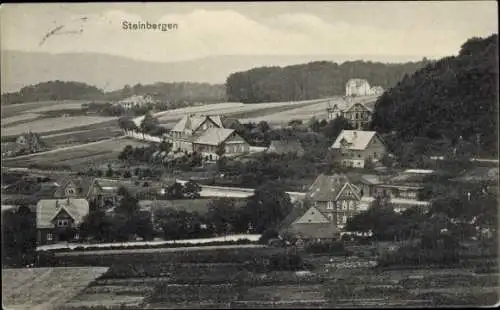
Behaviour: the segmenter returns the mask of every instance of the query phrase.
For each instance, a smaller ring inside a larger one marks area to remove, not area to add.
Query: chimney
[[[59,209],[59,200],[56,200],[56,209]]]

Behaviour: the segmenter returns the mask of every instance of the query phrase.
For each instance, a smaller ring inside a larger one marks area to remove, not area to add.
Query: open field
[[[44,142],[51,148],[61,147],[65,146],[83,144],[102,140],[114,137],[118,137],[122,135],[122,131],[117,128],[98,128],[94,129],[91,129],[75,131],[65,133],[61,133],[46,135],[42,137]]]
[[[2,128],[2,136],[7,136],[18,135],[29,130],[34,132],[41,133],[53,131],[58,130],[66,130],[73,127],[90,125],[107,121],[112,120],[116,120],[117,117],[84,116],[77,116],[75,117],[70,117],[50,118],[38,120],[33,121],[26,124],[22,124],[6,128]]]
[[[12,269],[2,269],[2,304],[8,309],[52,309],[63,304],[82,290],[92,281],[106,272],[109,268],[95,267],[81,267],[71,268],[60,267],[56,268]]]
[[[6,127],[7,125],[14,124],[20,122],[27,121],[40,117],[40,114],[30,112],[30,113],[21,114],[9,117],[3,118],[2,117],[1,124],[2,127]]]
[[[81,110],[81,108],[82,104],[87,102],[88,103],[90,101],[83,101],[79,102],[67,102],[63,104],[60,104],[49,106],[40,107],[32,110],[29,110],[30,113],[40,113],[52,111],[63,110]]]
[[[189,212],[197,212],[200,214],[205,214],[208,210],[208,204],[215,198],[203,198],[201,199],[192,199],[172,200],[172,207],[179,211],[181,210]],[[244,199],[233,199],[235,202],[235,207],[242,207],[246,201]]]
[[[186,114],[189,113],[214,114],[220,114],[229,116],[234,115],[241,117],[245,115],[245,113],[257,113],[257,111],[261,111],[262,113],[267,114],[291,108],[296,106],[301,107],[314,104],[321,101],[325,101],[329,99],[318,99],[316,100],[289,102],[262,103],[258,104],[228,103],[213,104],[201,106],[178,109],[157,113],[160,123],[171,123],[172,121],[176,121]]]
[[[43,111],[62,109],[73,108],[77,105],[82,106],[80,104],[92,102],[89,100],[54,100],[52,101],[45,101],[33,102],[18,104],[12,104],[8,105],[2,104],[1,109],[2,114],[2,118],[7,118],[13,116],[18,115],[25,112],[33,112],[33,110],[46,109],[49,110],[40,110]]]
[[[139,146],[144,146],[148,143],[117,138],[89,144],[59,149],[52,151],[2,160],[2,165],[8,167],[29,167],[35,163],[42,166],[59,167],[62,169],[65,165],[74,169],[87,167],[92,164],[104,163],[110,160],[116,160],[118,155],[126,145]]]

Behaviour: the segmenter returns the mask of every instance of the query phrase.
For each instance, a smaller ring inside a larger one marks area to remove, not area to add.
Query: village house
[[[305,152],[300,142],[296,140],[275,140],[271,141],[269,146],[266,150],[267,153],[278,154],[282,155],[289,154],[293,154],[299,156],[303,156]]]
[[[367,80],[355,78],[356,79],[350,79],[346,84],[346,96],[348,97],[367,96],[371,94],[370,92],[371,88]]]
[[[283,230],[296,236],[304,242],[312,242],[339,239],[342,231],[347,223],[348,219],[365,210],[368,208],[368,204],[361,201],[361,190],[349,180],[345,174],[334,174],[332,175],[320,174],[311,186],[306,196],[306,201],[310,203],[310,207],[306,211],[303,207],[300,212],[296,212],[292,214],[293,218],[288,218]]]
[[[341,130],[343,131],[341,132],[331,147],[334,162],[338,163],[343,167],[364,168],[366,161],[376,162],[383,158],[388,152],[388,147],[381,137],[374,131]]]
[[[232,129],[227,128],[224,117],[216,116],[189,115],[183,117],[171,130],[165,139],[171,143],[174,150],[189,153],[196,152],[201,153],[205,158],[212,159],[218,158],[218,153],[223,152],[225,156],[241,154],[249,152],[249,144]]]
[[[337,118],[342,117],[346,119],[353,128],[360,130],[366,129],[371,122],[373,113],[373,106],[374,102],[372,101],[367,102],[355,101],[349,98],[345,99],[337,100],[334,102],[329,104],[329,108],[327,110],[329,120],[333,120]]]
[[[121,106],[123,109],[128,110],[133,108],[146,106],[149,105],[155,104],[157,102],[149,95],[134,95],[130,97],[119,101],[113,104],[116,106]]]
[[[84,217],[89,214],[89,204],[86,199],[76,198],[67,198],[63,199],[43,199],[39,201],[36,207],[36,218],[37,240],[38,245],[48,244],[66,241],[70,242],[78,240],[79,236],[77,230],[79,226],[83,221]]]
[[[388,197],[388,204],[393,208],[395,212],[402,212],[412,207],[427,207],[430,202],[420,200],[420,194],[424,187],[425,177],[433,173],[433,170],[425,170],[409,169],[399,173],[388,175],[379,175],[363,174],[359,175],[350,174],[349,177],[357,187],[361,188],[361,201],[365,204],[371,205],[377,196]]]

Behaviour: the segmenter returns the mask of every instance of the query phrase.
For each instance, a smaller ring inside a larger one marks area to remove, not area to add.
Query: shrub
[[[271,270],[299,270],[304,268],[304,263],[301,256],[297,254],[287,253],[278,253],[271,256],[269,260],[268,269]]]
[[[327,242],[323,243],[314,243],[310,244],[305,247],[305,251],[309,253],[320,254],[342,255],[346,255],[348,253],[347,252],[342,242]]]
[[[261,236],[258,242],[261,244],[268,244],[269,240],[275,238],[279,237],[277,236],[279,235],[277,230],[273,229],[266,229]]]

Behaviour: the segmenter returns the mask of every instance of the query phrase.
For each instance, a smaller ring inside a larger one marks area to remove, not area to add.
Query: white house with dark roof
[[[346,96],[349,97],[362,96],[366,96],[371,94],[371,89],[370,85],[366,79],[365,79],[353,78],[355,79],[350,79],[346,84]]]
[[[223,149],[226,156],[230,156],[249,152],[250,145],[232,129],[225,128],[225,119],[217,115],[213,116],[199,115],[187,115],[177,122],[168,135],[167,140],[172,143],[174,150],[181,151],[189,153],[194,152],[198,152],[205,156],[214,159],[218,157],[218,150]]]
[[[339,163],[344,167],[364,168],[366,160],[377,162],[385,155],[389,152],[386,144],[383,140],[381,136],[374,131],[343,130],[330,148],[334,155],[334,161]]]
[[[157,102],[149,95],[133,95],[133,96],[126,98],[115,103],[114,105],[123,107],[123,108],[127,110],[132,108],[145,106],[149,104],[153,104]]]
[[[54,243],[64,241],[73,241],[79,239],[77,231],[78,226],[83,222],[85,216],[89,214],[89,204],[86,199],[76,198],[68,198],[64,199],[43,199],[38,202],[36,208],[37,243],[40,245]]]

